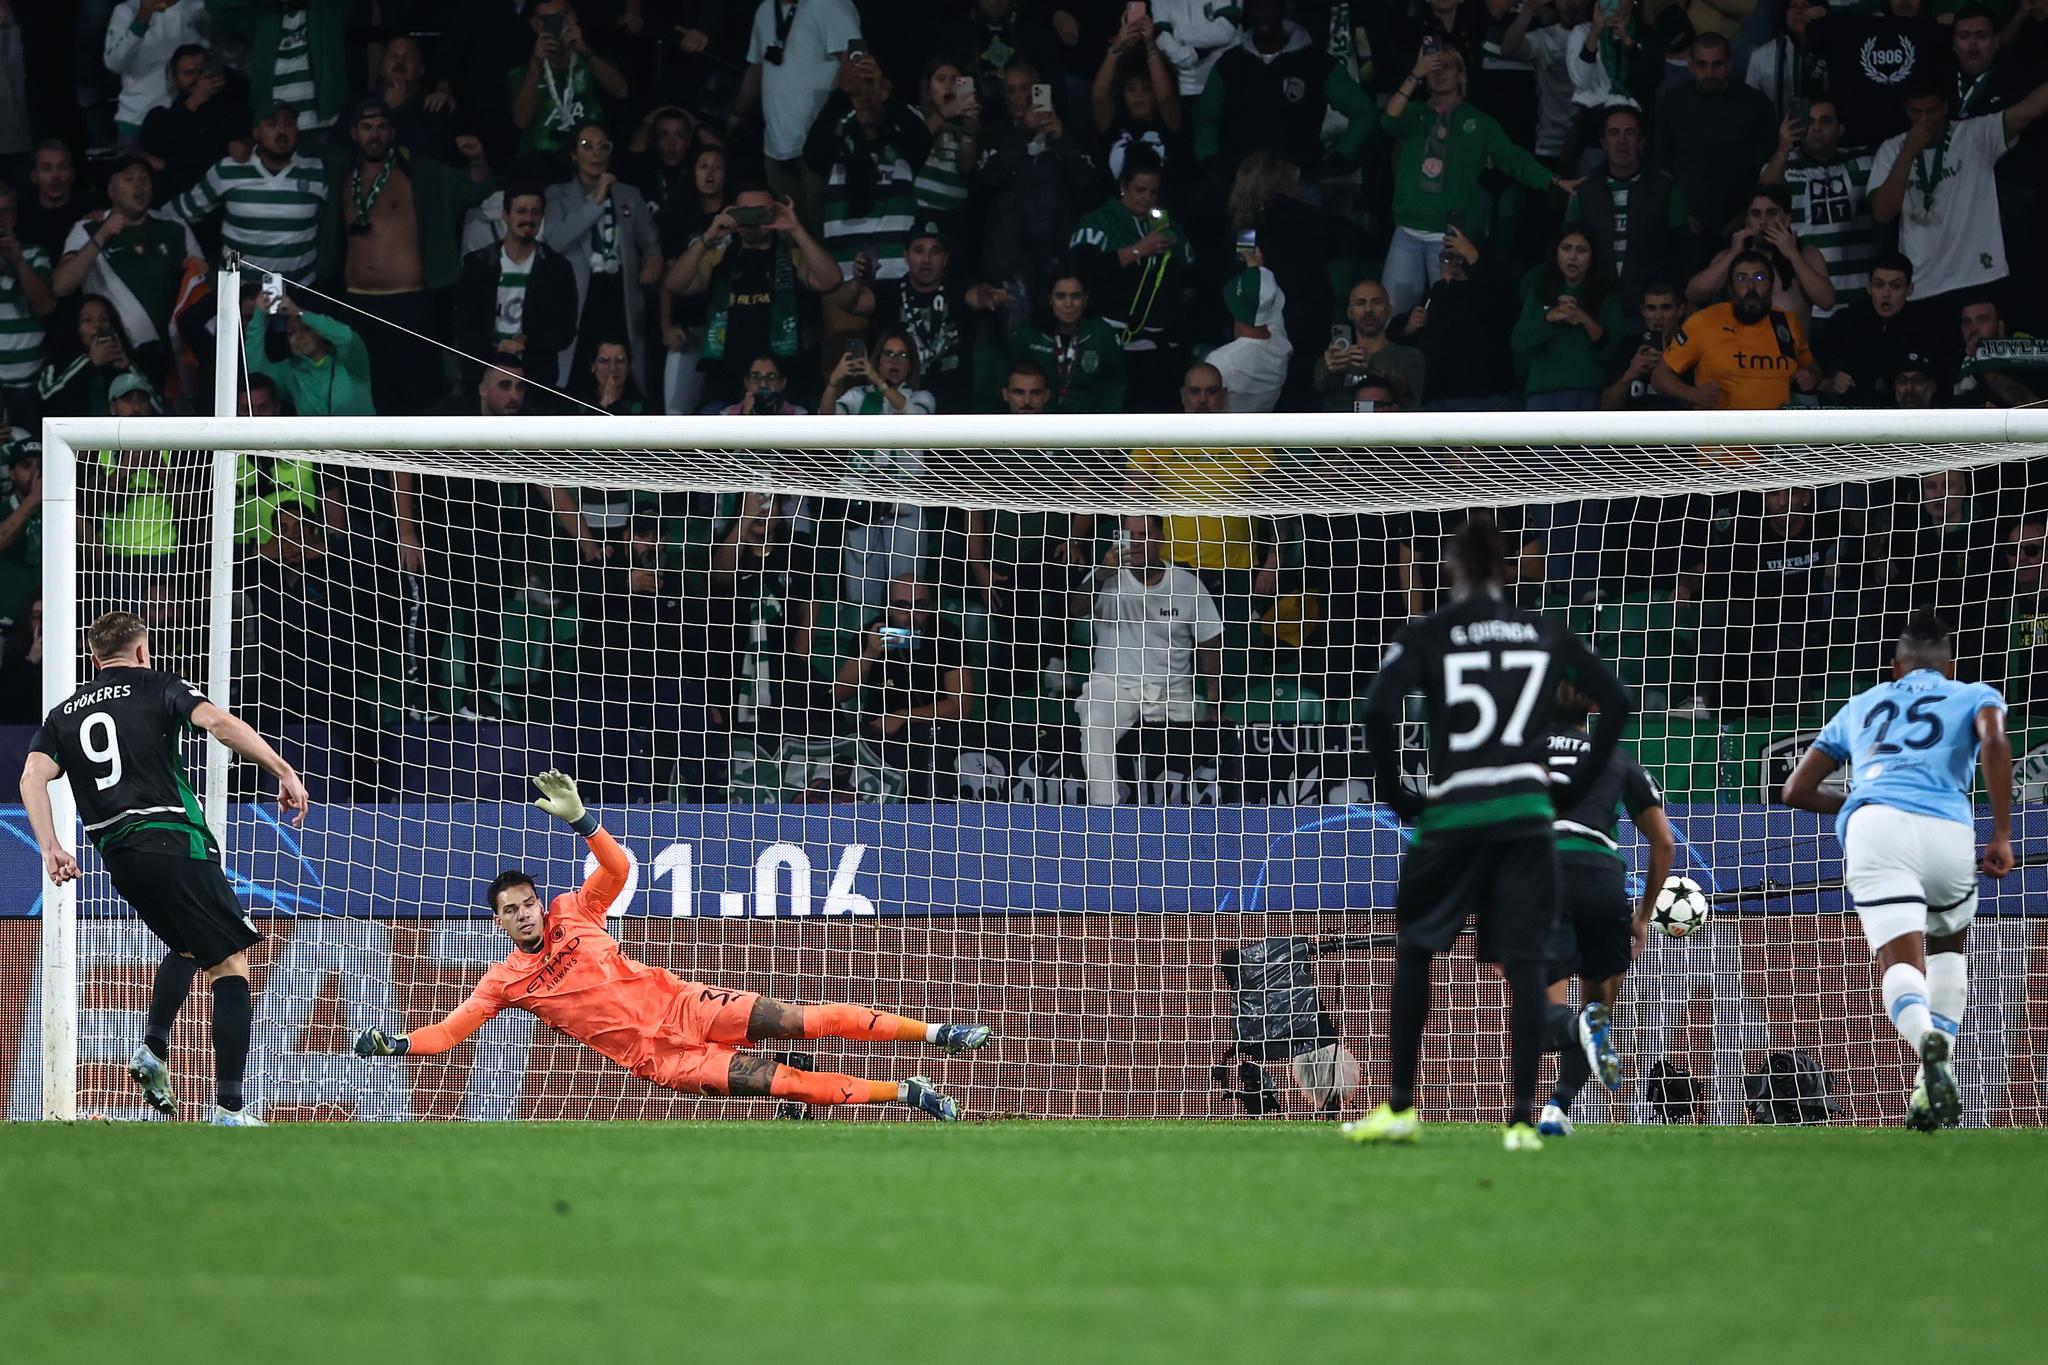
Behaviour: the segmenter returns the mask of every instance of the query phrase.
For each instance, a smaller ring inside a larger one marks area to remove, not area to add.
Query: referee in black
[[[261,937],[232,892],[197,798],[185,778],[179,738],[188,730],[203,731],[277,777],[280,807],[302,825],[310,799],[295,770],[246,723],[208,701],[189,682],[151,666],[147,625],[135,614],[116,610],[99,617],[86,632],[96,676],[48,715],[31,747],[21,782],[22,798],[50,880],[60,885],[79,877],[78,862],[59,842],[47,787],[68,775],[79,814],[119,894],[169,950],[157,968],[144,1037],[128,1068],[148,1103],[169,1118],[177,1111],[167,1063],[171,1027],[198,970],[205,971],[213,996],[212,1032],[218,1098],[211,1122],[223,1126],[263,1126],[244,1106],[242,1087],[250,1039],[252,1010],[247,949]]]

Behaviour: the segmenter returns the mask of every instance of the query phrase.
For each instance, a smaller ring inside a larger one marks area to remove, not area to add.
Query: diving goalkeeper
[[[450,1051],[505,1008],[521,1008],[645,1079],[680,1092],[738,1096],[769,1096],[814,1104],[905,1103],[943,1121],[959,1119],[959,1105],[922,1076],[899,1082],[799,1070],[740,1048],[759,1040],[831,1037],[859,1040],[926,1042],[953,1053],[981,1048],[991,1039],[987,1025],[929,1025],[882,1011],[846,1004],[799,1005],[689,982],[627,956],[605,929],[606,909],[624,886],[630,866],[624,851],[585,808],[572,777],[550,770],[534,779],[542,795],[534,804],[582,834],[599,865],[578,891],[557,896],[545,911],[532,878],[523,871],[507,870],[492,881],[487,892],[494,920],[515,945],[447,1018],[406,1035],[366,1029],[353,1045],[359,1056],[432,1055]]]

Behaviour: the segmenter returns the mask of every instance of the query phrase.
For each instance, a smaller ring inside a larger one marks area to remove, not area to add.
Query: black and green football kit
[[[174,953],[189,954],[200,967],[210,967],[257,942],[259,935],[244,914],[225,875],[217,845],[185,774],[179,738],[192,729],[192,714],[206,700],[195,687],[169,672],[137,667],[105,667],[48,715],[31,748],[48,756],[67,775],[87,837],[100,854],[119,894]]]

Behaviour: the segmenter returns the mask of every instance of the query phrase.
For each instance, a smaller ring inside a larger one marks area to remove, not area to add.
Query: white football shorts
[[[1872,953],[1902,934],[1921,931],[1931,936],[1947,936],[1969,927],[1978,905],[1975,833],[1973,826],[1869,803],[1851,814],[1845,838],[1845,881]]]

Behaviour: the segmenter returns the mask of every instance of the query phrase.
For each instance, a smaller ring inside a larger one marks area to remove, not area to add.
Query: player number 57
[[[1526,725],[1535,707],[1550,655],[1542,650],[1507,650],[1500,653],[1497,665],[1491,651],[1452,652],[1443,656],[1446,709],[1469,705],[1476,709],[1476,721],[1470,728],[1453,732],[1448,740],[1451,752],[1466,752],[1489,743],[1499,722],[1499,711],[1492,694],[1482,686],[1467,680],[1468,674],[1496,670],[1524,675],[1518,694],[1500,736],[1503,743],[1516,746],[1523,742]]]

